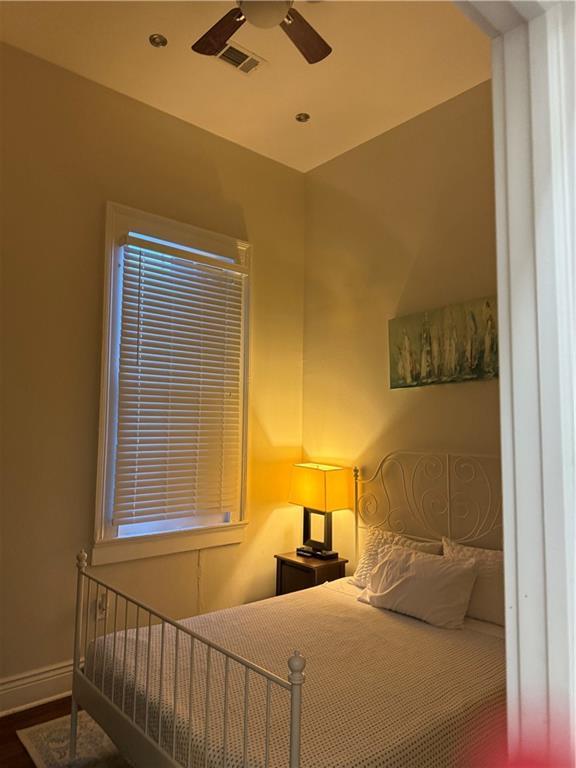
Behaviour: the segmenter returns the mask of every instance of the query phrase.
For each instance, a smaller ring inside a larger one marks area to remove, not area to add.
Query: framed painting
[[[478,299],[389,320],[389,342],[390,388],[416,387],[437,384],[497,378],[498,374],[497,306],[495,297]]]

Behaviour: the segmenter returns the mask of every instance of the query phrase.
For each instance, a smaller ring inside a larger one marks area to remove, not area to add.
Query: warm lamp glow
[[[293,466],[288,501],[293,504],[300,505],[306,508],[323,512],[330,512],[341,509],[347,509],[350,505],[350,474],[347,468],[330,465],[314,463],[301,463]]]

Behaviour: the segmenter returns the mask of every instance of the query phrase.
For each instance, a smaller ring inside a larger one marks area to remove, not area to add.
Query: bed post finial
[[[83,572],[86,568],[88,563],[88,556],[86,551],[83,548],[77,555],[76,559],[76,563],[78,570]]]
[[[288,676],[290,683],[295,684],[302,684],[305,678],[304,671],[306,664],[306,659],[301,654],[299,650],[295,650],[293,654],[289,659],[288,664],[290,672]]]

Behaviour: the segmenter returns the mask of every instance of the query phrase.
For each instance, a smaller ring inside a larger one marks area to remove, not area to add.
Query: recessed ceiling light
[[[167,39],[163,34],[156,33],[149,36],[149,41],[152,46],[158,48],[166,46],[168,42]]]
[[[296,114],[295,118],[297,122],[303,123],[307,123],[310,119],[311,118],[310,114],[303,112],[301,113]]]

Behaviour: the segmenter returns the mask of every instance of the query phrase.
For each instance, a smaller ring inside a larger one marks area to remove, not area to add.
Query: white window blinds
[[[199,525],[238,518],[241,504],[243,425],[245,275],[238,265],[208,254],[179,253],[172,247],[159,245],[141,246],[133,242],[123,246],[119,266],[121,273],[121,302],[118,365],[117,411],[112,510],[112,525],[119,526],[190,517]]]

